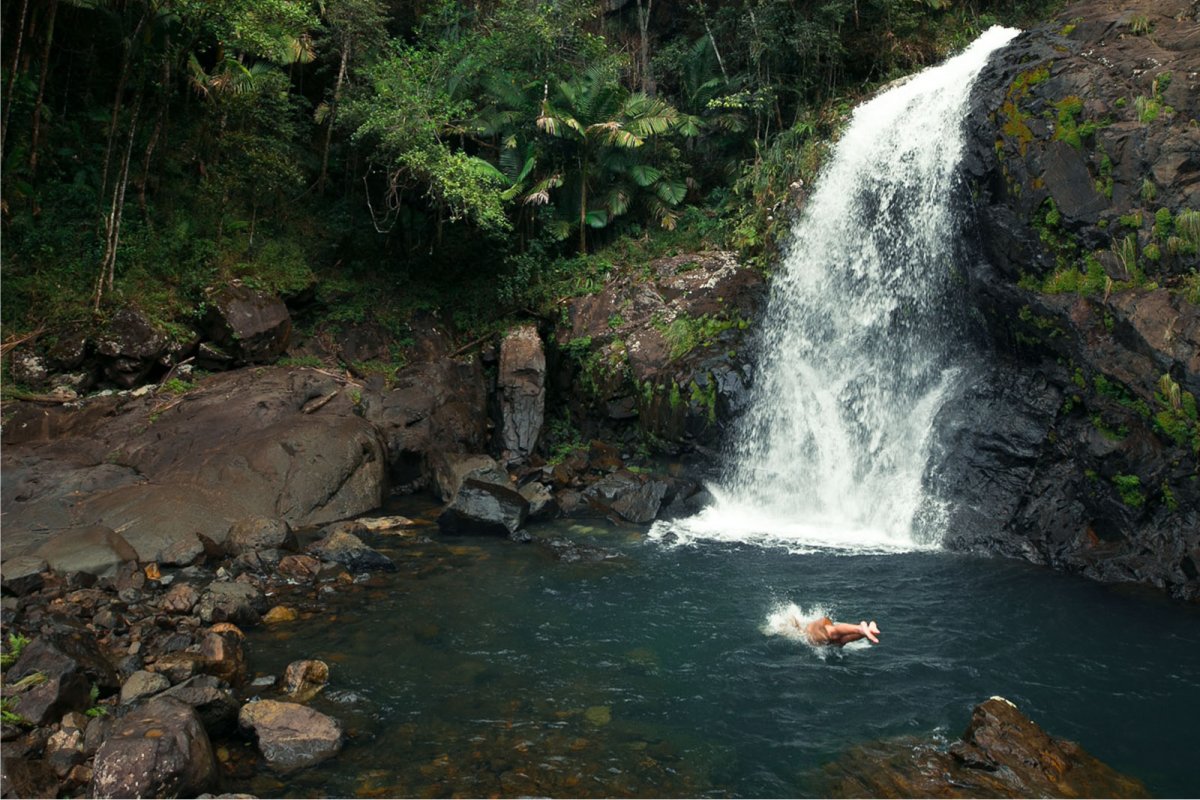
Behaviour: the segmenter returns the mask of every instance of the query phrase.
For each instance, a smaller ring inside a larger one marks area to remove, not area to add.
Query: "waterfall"
[[[650,536],[677,542],[701,538],[781,544],[796,549],[826,547],[859,550],[905,550],[936,545],[941,536],[938,502],[926,496],[922,486],[934,417],[954,387],[965,357],[963,313],[953,290],[963,265],[960,210],[965,200],[958,172],[964,137],[963,125],[971,83],[993,53],[1019,32],[995,26],[959,55],[860,105],[821,174],[775,276],[764,323],[753,402],[741,425],[732,459],[719,485],[710,487],[716,503],[690,520],[655,524]]]

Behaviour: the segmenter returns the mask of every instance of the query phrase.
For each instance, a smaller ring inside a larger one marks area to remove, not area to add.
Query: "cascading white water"
[[[1017,35],[1017,30],[995,27],[986,32],[961,54],[858,107],[794,230],[792,242],[774,280],[766,317],[753,403],[741,427],[735,458],[720,486],[710,487],[717,502],[697,516],[680,522],[655,524],[650,536],[680,541],[702,538],[777,543],[801,549],[814,547],[899,551],[937,544],[936,504],[924,497],[922,485],[933,419],[954,384],[962,332],[951,291],[960,255],[956,181],[964,137],[963,123],[970,87],[992,52]]]

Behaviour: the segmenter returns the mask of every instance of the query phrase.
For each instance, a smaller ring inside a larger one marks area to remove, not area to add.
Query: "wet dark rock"
[[[172,685],[184,682],[202,672],[205,665],[205,658],[198,653],[189,651],[174,651],[159,655],[150,663],[146,663],[146,670],[165,675]]]
[[[296,550],[297,544],[295,535],[286,521],[278,518],[253,516],[239,520],[231,527],[226,544],[231,554],[238,555],[254,550],[273,549]]]
[[[247,672],[247,663],[244,647],[245,634],[231,623],[217,623],[205,634],[200,643],[200,652],[205,660],[203,671],[220,679],[236,687],[244,682]]]
[[[209,585],[197,605],[196,613],[204,623],[231,622],[242,625],[253,625],[258,623],[262,614],[266,609],[266,601],[261,591],[254,587],[243,583],[231,581],[218,581]]]
[[[41,556],[16,556],[0,564],[0,585],[5,593],[21,596],[40,589],[43,584],[42,573],[48,570],[49,566],[47,561]]]
[[[215,676],[209,675],[197,675],[163,692],[162,696],[187,704],[195,709],[206,730],[213,736],[220,736],[230,734],[236,729],[238,712],[241,706],[228,685]]]
[[[658,479],[647,479],[629,472],[618,472],[598,480],[584,491],[583,496],[593,511],[602,516],[615,515],[624,520],[640,524],[651,522],[656,518],[663,499],[669,491],[669,483]]]
[[[715,501],[710,491],[698,485],[693,487],[693,491],[687,492],[679,492],[659,514],[659,519],[668,520],[680,519],[692,516],[698,513]]]
[[[933,743],[907,739],[862,746],[825,768],[826,797],[1112,797],[1137,798],[1149,796],[1145,786],[1135,779],[1122,775],[1084,751],[1078,744],[1050,736],[1005,699],[994,697],[976,707],[961,739],[945,749]]]
[[[88,794],[93,797],[147,797],[192,796],[213,788],[217,781],[217,767],[208,735],[192,707],[172,699],[155,698],[132,710],[117,722],[95,755],[93,781]]]
[[[1085,1],[1064,9],[1049,23],[1019,36],[992,58],[972,90],[965,166],[975,204],[980,251],[962,277],[988,364],[969,378],[965,394],[942,410],[927,483],[950,502],[951,547],[1002,553],[1107,581],[1130,581],[1158,587],[1183,600],[1200,598],[1197,564],[1200,547],[1199,422],[1191,410],[1200,391],[1200,310],[1186,297],[1185,281],[1200,265],[1196,250],[1157,221],[1200,206],[1200,132],[1191,123],[1200,111],[1194,77],[1200,70],[1194,7],[1183,0],[1137,0],[1120,5]],[[1136,17],[1144,17],[1154,35],[1137,35],[1129,28]],[[1080,290],[1049,291],[1061,277],[1075,278]]]
[[[315,765],[337,754],[343,745],[343,735],[340,723],[336,720],[300,704],[258,699],[246,704],[239,713],[238,721],[241,727],[255,736],[260,751],[272,768],[284,772]]]
[[[438,518],[438,525],[443,533],[460,534],[478,534],[507,536],[520,528],[528,517],[529,503],[517,491],[500,485],[469,478],[463,482],[454,499]]]
[[[92,758],[108,735],[116,721],[113,716],[103,715],[90,721],[85,731],[84,740],[84,750],[88,758]]]
[[[39,636],[23,649],[20,656],[6,674],[7,681],[15,681],[37,672],[52,677],[79,674],[89,683],[95,683],[103,690],[115,690],[119,685],[119,680],[112,666],[91,632],[81,627],[62,625]]]
[[[36,725],[44,725],[59,718],[67,711],[86,708],[89,700],[90,684],[81,672],[71,669],[48,675],[43,679],[32,685],[15,682],[15,688],[7,695],[12,698],[11,711],[29,723]],[[34,675],[31,680],[38,679]]]
[[[307,551],[323,560],[339,564],[352,572],[395,571],[396,567],[392,560],[365,544],[358,537],[335,526],[326,536],[308,546]]]
[[[501,341],[497,389],[501,421],[499,433],[499,446],[508,461],[523,461],[532,454],[540,437],[545,411],[546,377],[546,359],[542,341],[535,325],[522,325],[508,331]]]
[[[205,321],[210,338],[241,363],[259,363],[273,361],[287,349],[292,329],[291,318],[286,306],[278,297],[237,284],[231,284],[211,291],[207,298],[209,311]]]
[[[394,488],[410,491],[429,486],[432,480],[430,456],[443,452],[479,453],[487,448],[487,408],[485,382],[481,365],[476,357],[461,358],[444,358],[411,365],[396,376],[394,388],[366,407],[364,416],[377,427],[386,444],[390,482]],[[347,513],[340,518],[355,516]]]
[[[51,798],[58,797],[59,779],[50,765],[43,760],[5,755],[0,764],[0,796],[18,798]]]

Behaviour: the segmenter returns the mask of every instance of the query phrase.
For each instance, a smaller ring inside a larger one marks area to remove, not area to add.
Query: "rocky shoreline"
[[[314,614],[328,614],[331,605],[392,586],[391,571],[439,569],[435,558],[389,558],[407,548],[427,549],[433,540],[454,541],[454,533],[434,533],[434,516],[363,517],[295,535],[288,526],[264,518],[237,525],[220,554],[206,555],[187,567],[125,562],[109,576],[41,570],[5,578],[3,612],[5,633],[5,716],[0,742],[4,755],[1,794],[6,797],[209,796],[230,788],[283,786],[288,776],[335,758],[353,732],[349,723],[308,705],[322,693],[335,692],[330,665],[318,660],[296,660],[275,676],[253,670],[245,634],[259,625],[284,631]],[[1049,736],[1008,702],[996,697],[979,705],[960,741],[913,739],[869,743],[826,766],[819,778],[827,796],[1041,796],[1144,797],[1146,787],[1095,760],[1076,744]],[[532,540],[549,558],[603,560],[612,555],[568,540],[554,541],[526,534],[511,537],[516,545]],[[524,782],[520,792],[556,796],[565,788]]]

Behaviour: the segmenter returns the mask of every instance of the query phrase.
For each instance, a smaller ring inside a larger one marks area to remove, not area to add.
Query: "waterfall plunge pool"
[[[311,705],[343,721],[350,735],[341,755],[315,768],[280,777],[247,759],[225,788],[283,797],[554,796],[822,796],[821,767],[858,743],[906,735],[957,739],[976,704],[997,693],[1008,698],[1052,735],[1075,740],[1113,767],[1141,779],[1155,796],[1194,796],[1198,787],[1191,762],[1200,702],[1200,609],[1179,606],[1154,593],[1092,582],[1014,561],[937,551],[858,555],[836,550],[790,553],[784,548],[715,542],[668,548],[645,537],[644,529],[557,523],[531,528],[539,536],[564,536],[621,553],[622,559],[593,563],[557,562],[541,548],[492,538],[439,536],[373,540],[401,569],[345,591],[323,593],[318,612],[298,621],[248,632],[251,671],[278,676],[293,659],[320,658],[331,664],[331,683]],[[808,613],[823,609],[839,620],[877,619],[883,643],[823,652],[771,632],[771,618],[793,604]]]

